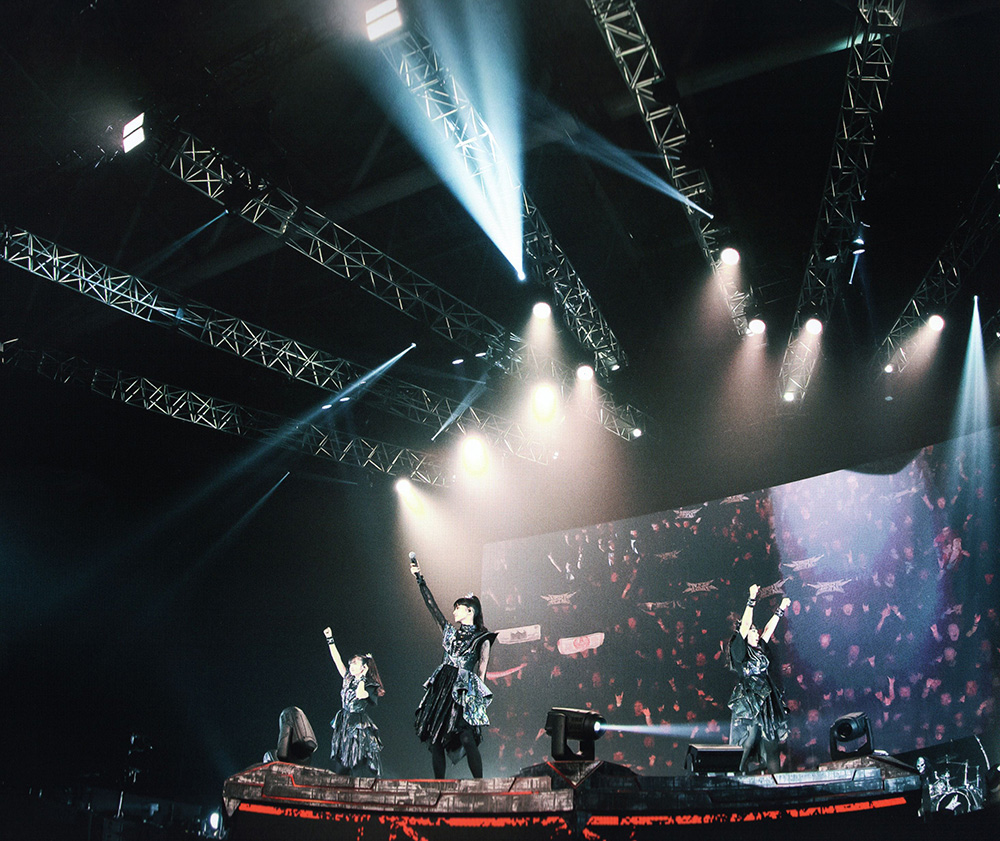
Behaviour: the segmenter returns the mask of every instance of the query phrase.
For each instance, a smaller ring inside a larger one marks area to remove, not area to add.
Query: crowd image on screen
[[[736,677],[727,668],[726,648],[742,613],[750,584],[760,584],[755,617],[761,628],[785,595],[792,603],[773,635],[772,652],[789,711],[790,736],[783,750],[783,770],[808,770],[830,760],[829,730],[839,716],[861,710],[871,722],[873,747],[895,754],[975,734],[993,755],[997,754],[995,702],[1000,688],[996,524],[998,513],[995,458],[971,457],[961,441],[923,449],[901,471],[841,471],[761,491],[640,517],[486,546],[482,597],[500,634],[488,676],[502,702],[491,710],[494,771],[505,775],[547,759],[551,746],[543,728],[548,708],[562,706],[596,710],[612,725],[643,725],[639,732],[609,731],[598,744],[598,756],[646,774],[681,773],[688,742],[726,743],[729,735],[729,699]]]

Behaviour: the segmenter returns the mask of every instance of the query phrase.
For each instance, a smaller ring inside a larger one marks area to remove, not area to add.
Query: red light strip
[[[793,817],[807,817],[856,812],[889,807],[905,806],[907,802],[903,796],[870,801],[862,801],[824,806],[796,808],[745,813],[728,813],[626,816],[600,815],[593,816],[587,821],[587,826],[621,826],[692,825],[712,823],[732,823]]]

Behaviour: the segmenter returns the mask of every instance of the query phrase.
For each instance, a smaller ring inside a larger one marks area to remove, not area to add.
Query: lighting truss
[[[21,229],[4,226],[2,259],[31,273],[70,288],[115,309],[183,335],[331,393],[339,392],[370,375],[369,371],[356,364],[245,321],[112,268]],[[384,410],[417,423],[442,427],[460,412],[456,401],[384,374],[367,382],[364,394]],[[546,464],[549,458],[545,445],[529,436],[517,422],[469,406],[452,424],[461,432],[477,430],[495,446],[523,459]]]
[[[902,371],[909,362],[912,348],[908,342],[931,313],[944,311],[960,289],[964,278],[972,271],[992,244],[1000,227],[1000,154],[993,161],[986,175],[979,185],[965,213],[880,347],[875,359],[879,373],[891,362],[895,371]],[[1000,312],[991,317],[982,330],[987,351],[997,344],[997,331],[1000,327]]]
[[[906,0],[859,0],[848,53],[849,64],[828,175],[803,282],[780,372],[779,395],[791,395],[795,398],[782,404],[791,407],[800,405],[807,392],[815,366],[818,346],[807,342],[801,333],[805,322],[815,316],[825,323],[829,318],[843,276],[853,263],[852,244],[861,229],[861,213],[875,140],[875,120],[884,110]]]
[[[717,225],[711,213],[713,192],[707,173],[693,163],[687,146],[690,135],[678,104],[662,104],[654,94],[655,86],[665,78],[655,51],[632,0],[586,0],[598,26],[625,81],[634,95],[654,143],[663,160],[672,186],[707,213],[702,213],[685,204],[684,209],[697,242],[723,293],[734,326],[741,336],[749,333],[747,313],[748,294],[738,288],[733,272],[720,271],[722,264],[720,256],[728,231]]]
[[[527,342],[482,313],[385,254],[353,234],[188,133],[177,130],[172,141],[164,144],[155,135],[146,141],[156,149],[155,160],[163,169],[282,242],[402,313],[427,325],[431,330],[472,354],[486,353],[492,364],[523,381],[534,381],[539,374],[532,364],[537,357]],[[595,389],[597,399],[589,417],[620,438],[631,440],[634,427],[649,428],[648,417],[628,404],[618,405],[604,389]],[[572,391],[575,375],[571,367],[552,361],[564,394]]]
[[[85,387],[97,394],[120,402],[191,423],[275,446],[387,474],[408,477],[413,481],[444,487],[450,480],[450,474],[427,454],[368,439],[344,435],[331,428],[321,428],[311,423],[293,420],[212,397],[95,365],[78,357],[23,348],[17,339],[0,341],[0,364],[32,371],[57,382]]]
[[[411,25],[404,33],[381,44],[382,53],[412,94],[417,97],[429,118],[460,153],[470,175],[484,189],[484,173],[497,173],[522,194],[523,249],[530,259],[530,268],[537,281],[554,290],[557,307],[565,323],[583,346],[594,354],[596,369],[605,374],[627,364],[625,353],[566,254],[556,241],[536,205],[516,179],[500,154],[489,128],[447,68],[441,64],[431,43],[417,27]]]

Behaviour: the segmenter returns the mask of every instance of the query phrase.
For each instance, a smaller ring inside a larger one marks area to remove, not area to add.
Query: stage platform
[[[739,838],[773,837],[774,831],[810,832],[810,838],[842,837],[845,831],[878,829],[920,838],[927,820],[920,817],[923,782],[916,770],[889,758],[861,757],[830,764],[814,772],[751,775],[694,772],[671,777],[642,777],[621,766],[605,762],[549,762],[523,769],[517,776],[480,780],[433,780],[349,779],[326,770],[278,762],[251,767],[227,779],[223,788],[231,841],[295,841],[301,839],[427,840],[477,837],[529,839],[647,839],[693,835],[703,839],[739,828]]]

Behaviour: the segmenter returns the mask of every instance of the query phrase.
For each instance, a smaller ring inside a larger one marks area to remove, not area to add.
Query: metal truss
[[[538,209],[505,161],[490,130],[449,70],[442,64],[427,37],[414,25],[397,37],[386,39],[381,48],[383,54],[409,90],[418,100],[430,120],[458,150],[469,174],[488,198],[487,179],[497,179],[520,191],[522,202],[522,245],[530,260],[529,268],[537,281],[553,290],[556,306],[567,326],[582,345],[594,354],[596,370],[605,375],[628,364],[625,353],[569,259],[556,241]]]
[[[807,393],[818,356],[818,344],[809,341],[803,334],[803,326],[813,316],[827,322],[840,289],[840,282],[853,263],[853,243],[862,231],[861,213],[875,140],[875,119],[883,112],[905,7],[905,0],[859,0],[849,50],[849,64],[827,180],[803,282],[780,372],[779,393],[786,406],[799,406]]]
[[[108,306],[318,388],[335,393],[369,377],[370,372],[355,363],[334,356],[119,271],[18,228],[4,226],[2,259],[31,273],[71,288]],[[470,406],[462,410],[456,401],[384,374],[367,382],[363,395],[388,412],[423,425],[433,424],[441,428],[451,423],[460,433],[476,429],[496,447],[526,460],[547,464],[549,454],[544,444],[530,437],[518,423]]]
[[[491,364],[524,381],[537,380],[536,355],[528,343],[496,322],[315,211],[186,132],[176,131],[172,142],[160,143],[155,137],[157,165],[247,221],[404,314],[427,325],[432,331],[472,353],[485,353]],[[631,439],[635,428],[649,429],[648,418],[629,404],[618,406],[604,389],[595,389],[596,399],[590,418],[625,440]],[[565,396],[574,388],[575,372],[554,360],[549,367],[558,372],[557,381]]]
[[[993,242],[1000,227],[1000,154],[993,161],[986,175],[979,185],[967,210],[881,345],[874,359],[880,374],[891,363],[895,372],[901,371],[908,365],[913,349],[911,340],[930,314],[943,312],[958,293],[964,278],[974,269]],[[989,320],[983,330],[984,342],[988,350],[998,343],[996,334],[1000,326],[1000,312]]]
[[[311,423],[289,419],[112,369],[102,368],[78,357],[22,348],[17,339],[0,341],[0,364],[33,371],[57,382],[85,387],[97,394],[123,403],[194,424],[291,450],[431,485],[444,486],[450,482],[450,472],[426,454],[377,441],[345,435],[332,428],[323,428]]]
[[[695,165],[687,148],[689,132],[678,104],[662,104],[654,95],[654,89],[664,78],[664,72],[632,0],[585,0],[625,81],[634,95],[657,150],[661,154],[671,183],[678,191],[705,211],[701,212],[688,205],[683,205],[694,236],[720,287],[736,330],[741,336],[748,333],[747,310],[749,295],[738,287],[733,273],[723,270],[720,255],[728,230],[717,225],[712,214],[713,191],[707,173]]]

